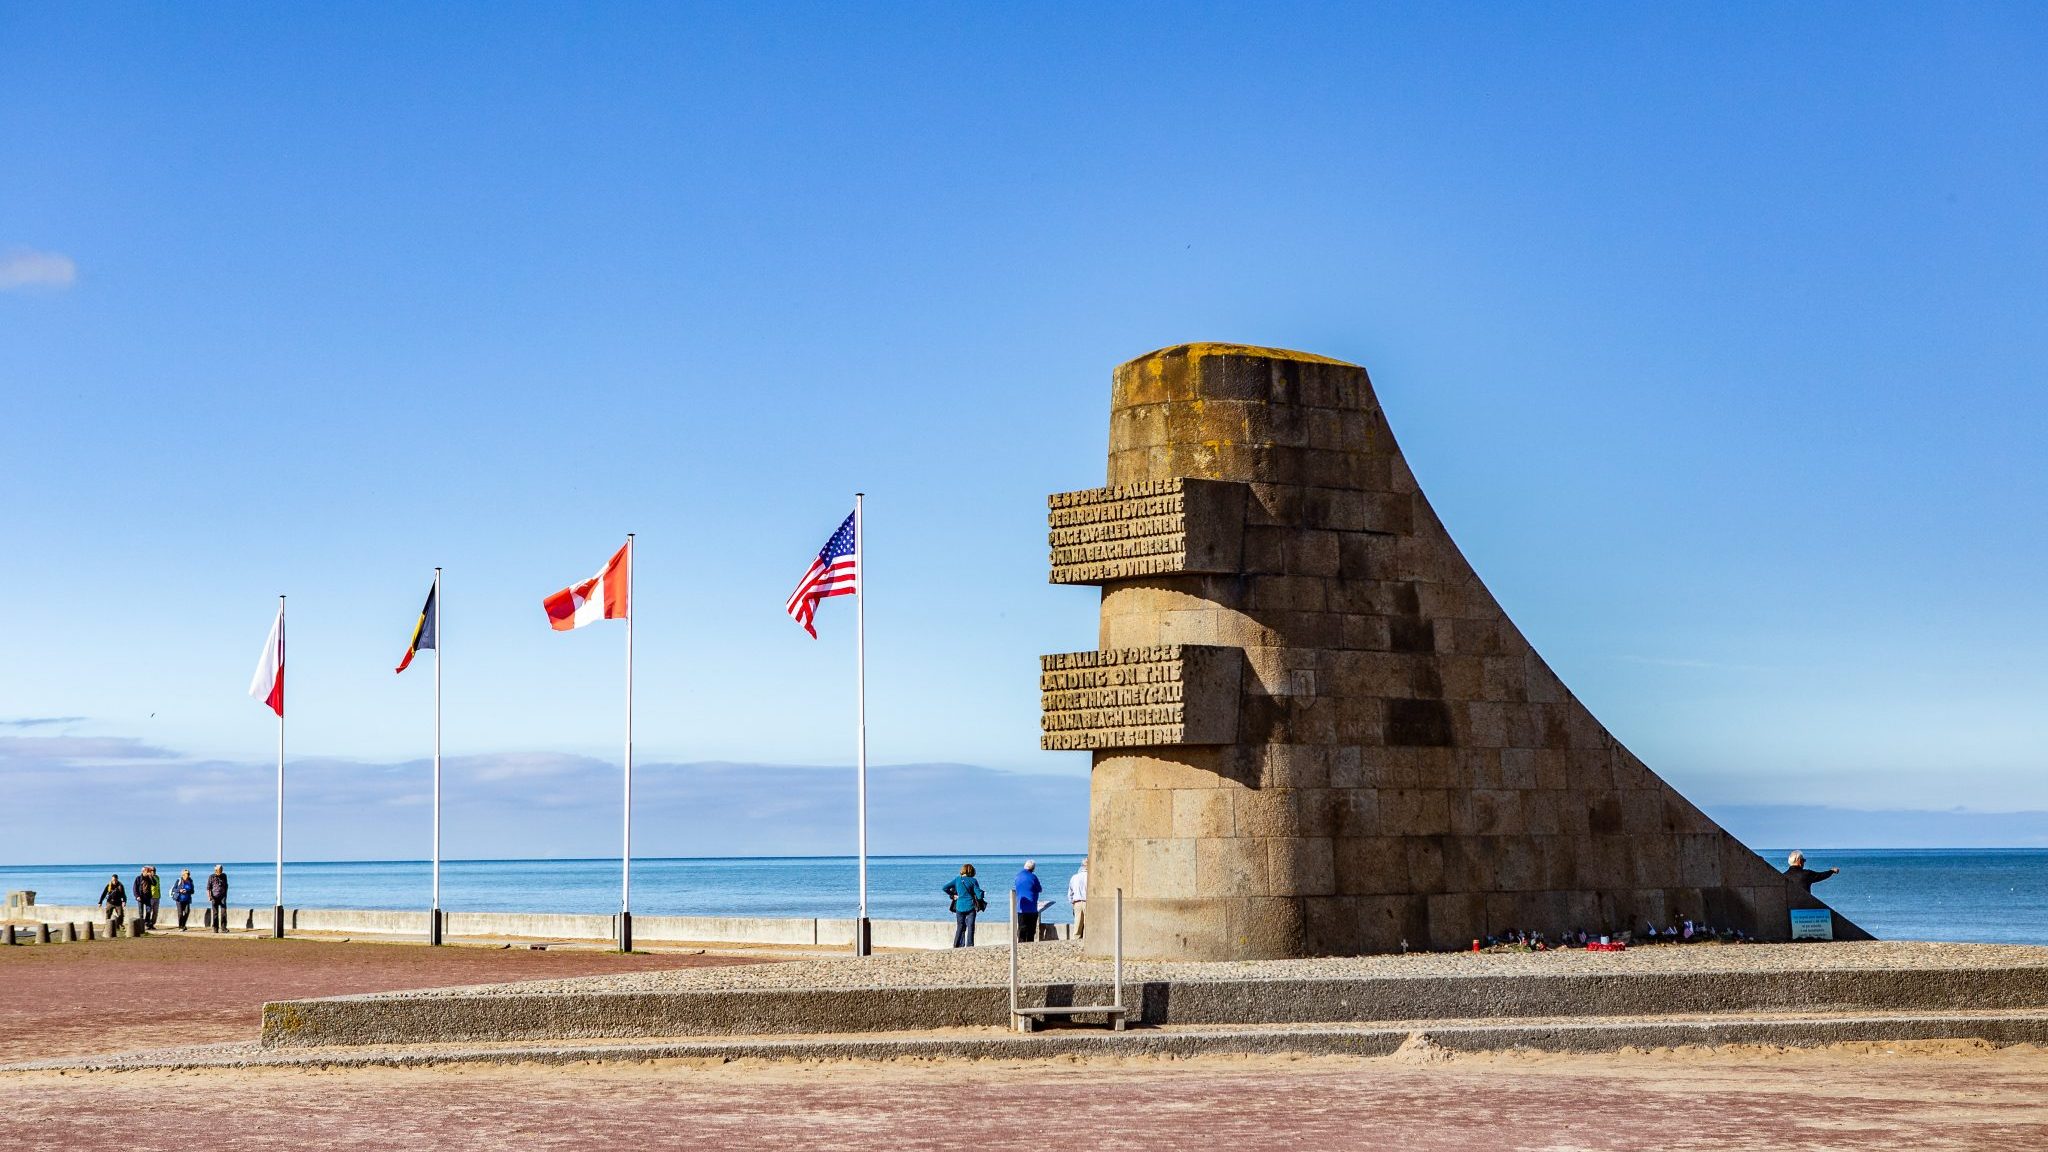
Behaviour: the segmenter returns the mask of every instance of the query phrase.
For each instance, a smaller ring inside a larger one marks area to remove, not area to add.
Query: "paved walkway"
[[[327,1147],[467,1149],[931,1149],[1074,1144],[1102,1150],[1285,1148],[1292,1152],[1379,1146],[1418,1150],[1857,1149],[1875,1147],[1956,1149],[2048,1147],[2048,1049],[1941,1041],[1840,1046],[1814,1051],[1749,1048],[1571,1056],[1518,1053],[1452,1057],[1421,1047],[1383,1058],[1206,1057],[1184,1060],[1132,1057],[808,1063],[679,1059],[554,1065],[441,1065],[419,1068],[278,1068],[0,1073],[0,1148],[81,1146],[188,1152],[194,1147],[303,1151]],[[173,936],[0,950],[0,1041],[14,1060],[249,1039],[264,999],[749,962],[739,957],[456,948]]]
[[[1755,1050],[1574,1056],[1199,1059],[1183,1061],[800,1065],[678,1062],[540,1067],[0,1074],[0,1102],[13,1134],[46,1133],[52,1146],[95,1146],[95,1129],[120,1125],[119,1146],[141,1152],[207,1147],[300,1151],[322,1147],[580,1150],[631,1148],[804,1150],[1077,1147],[1105,1150],[1284,1148],[1291,1152],[1382,1147],[1410,1150],[1669,1150],[1972,1149],[2048,1147],[2048,1052],[1946,1043],[1816,1051]]]
[[[534,950],[326,942],[247,935],[227,936],[175,932],[142,938],[0,948],[0,1035],[11,1058],[24,1060],[253,1039],[259,1034],[262,1003],[273,1000],[754,962],[747,958],[688,954],[620,955],[594,950]]]

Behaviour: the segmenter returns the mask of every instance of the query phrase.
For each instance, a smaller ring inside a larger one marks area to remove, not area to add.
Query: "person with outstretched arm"
[[[1802,892],[1811,895],[1811,886],[1839,874],[1840,870],[1837,866],[1823,871],[1812,870],[1805,867],[1805,857],[1803,852],[1795,850],[1788,856],[1788,867],[1784,874],[1788,880],[1798,885]]]

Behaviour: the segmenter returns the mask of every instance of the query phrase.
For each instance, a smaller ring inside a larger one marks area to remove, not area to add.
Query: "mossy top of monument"
[[[1120,367],[1127,367],[1158,358],[1181,358],[1193,363],[1210,357],[1245,357],[1336,365],[1355,368],[1360,366],[1351,363],[1315,354],[1285,349],[1228,342],[1202,341],[1164,347],[1135,358]]]
[[[1315,395],[1310,404],[1348,406],[1359,401],[1370,386],[1363,367],[1327,357],[1284,349],[1223,342],[1194,342],[1159,349],[1117,366],[1113,378],[1113,408],[1191,400],[1230,400],[1288,404],[1303,402],[1302,387],[1307,384]]]

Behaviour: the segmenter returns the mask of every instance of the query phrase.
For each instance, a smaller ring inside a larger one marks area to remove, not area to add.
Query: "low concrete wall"
[[[15,910],[19,917],[49,923],[103,921],[100,911],[96,906],[52,905],[38,904]]]
[[[1397,1021],[1669,1017],[1676,1014],[2008,1011],[2048,1009],[2048,966],[1958,970],[1845,969],[1796,972],[1726,972],[1275,980],[1153,981],[1125,986],[1133,1023],[1192,1025],[1290,1025]],[[1001,1025],[1007,1020],[1007,988],[1001,985],[913,988],[831,989],[753,989],[656,993],[540,993],[357,996],[266,1004],[261,1042],[270,1047],[547,1039],[851,1033]],[[1111,989],[1098,985],[1027,985],[1019,991],[1027,1007],[1109,1003]]]
[[[290,909],[287,927],[299,931],[344,933],[355,932],[425,935],[429,927],[429,914],[423,911],[313,909]],[[269,910],[265,908],[263,918],[267,926]],[[241,923],[239,919],[231,918],[231,923]]]
[[[851,950],[855,938],[853,918],[808,918],[657,916],[634,916],[635,943],[691,943],[837,947]],[[448,911],[444,913],[444,936],[450,939],[504,937],[599,942],[616,938],[615,919],[606,915],[552,914]],[[286,909],[286,930],[341,934],[355,933],[425,937],[429,929],[426,910]],[[875,948],[944,949],[951,946],[955,925],[950,921],[872,920],[871,939]],[[97,906],[37,905],[23,909],[27,917],[46,922],[101,920]],[[229,922],[235,929],[271,931],[272,908],[229,906]],[[1007,945],[1008,920],[983,918],[977,925],[977,946]],[[1071,924],[1040,925],[1040,940],[1066,939],[1071,932]],[[200,903],[191,914],[192,927],[203,927],[205,906]],[[168,916],[173,924],[176,913],[160,908],[159,931]]]
[[[105,918],[99,906],[38,904],[23,910],[26,916],[45,923],[84,922],[90,921],[104,924]],[[268,906],[257,908],[230,906],[228,912],[230,927],[242,930],[258,929],[270,932],[273,909]],[[298,916],[330,915],[344,919],[355,916],[404,916],[408,913],[364,911],[366,912],[286,909],[286,922],[289,930]],[[175,905],[165,900],[159,908],[157,932],[164,931],[167,926],[175,932],[176,920]],[[189,930],[204,930],[207,905],[196,902],[188,919]],[[340,929],[310,928],[306,930],[371,931],[375,929],[351,925]],[[126,908],[126,919],[133,921],[136,907],[131,903]],[[420,914],[420,931],[424,932],[424,914]]]
[[[551,939],[604,941],[615,937],[614,918],[605,915],[472,912],[444,912],[444,935],[448,937],[488,937],[503,936]]]

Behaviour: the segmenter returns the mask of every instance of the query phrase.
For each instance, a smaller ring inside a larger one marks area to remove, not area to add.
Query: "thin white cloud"
[[[53,717],[29,717],[0,719],[0,728],[26,728],[56,725],[64,725],[82,722],[87,718],[78,716],[57,716]]]
[[[32,736],[0,736],[0,766],[12,769],[42,769],[60,771],[103,764],[147,760],[173,760],[178,758],[177,753],[128,737]]]
[[[26,248],[14,248],[0,255],[0,292],[29,289],[61,290],[71,287],[77,278],[77,268],[72,258],[60,253],[38,251]]]

